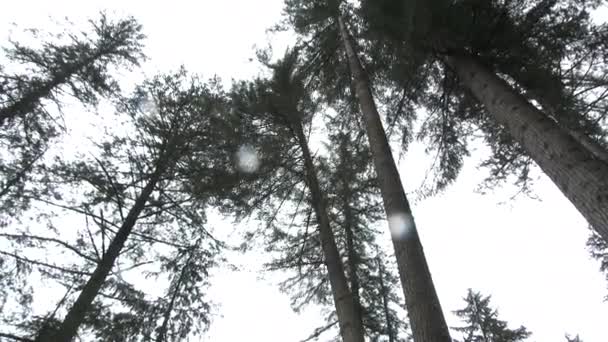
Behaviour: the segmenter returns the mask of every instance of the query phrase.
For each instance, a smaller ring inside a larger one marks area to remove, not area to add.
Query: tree
[[[321,1],[307,2],[288,0],[286,4],[287,21],[303,39],[308,62],[313,72],[311,79],[320,76],[316,86],[321,85],[325,90],[336,88],[332,67],[341,64],[348,77],[341,77],[338,90],[329,93],[338,97],[343,96],[349,89],[358,102],[367,134],[386,213],[389,223],[398,266],[414,340],[429,341],[450,341],[449,333],[426,261],[410,208],[373,96],[373,89],[370,84],[370,75],[364,69],[347,21],[352,18],[352,11],[347,3],[338,1]],[[341,58],[343,53],[347,58]]]
[[[317,179],[313,182],[304,182],[309,189],[296,187],[292,191],[280,194],[276,200],[281,203],[278,208],[271,207],[269,215],[264,215],[267,226],[262,231],[267,251],[276,255],[267,265],[268,270],[286,270],[291,274],[281,285],[281,289],[292,297],[292,305],[296,311],[311,303],[321,304],[327,310],[327,323],[313,332],[306,340],[316,339],[329,333],[336,324],[342,327],[343,315],[337,308],[330,268],[326,273],[320,266],[329,262],[322,235],[324,214],[332,232],[334,244],[344,269],[341,276],[352,294],[353,311],[362,321],[365,336],[375,341],[387,338],[392,341],[403,341],[407,325],[403,320],[401,300],[393,290],[398,281],[386,265],[386,257],[375,252],[378,248],[374,237],[379,234],[371,225],[382,218],[382,209],[378,199],[377,182],[371,169],[369,150],[363,140],[364,134],[359,120],[350,123],[342,113],[331,119],[327,127],[332,134],[327,148],[333,157],[328,160],[319,157],[317,163],[306,163],[308,151],[308,139],[301,128],[304,122],[308,127],[321,108],[314,101],[317,97],[302,87],[297,60],[297,51],[290,51],[281,61],[269,63],[269,56],[265,54],[263,60],[273,71],[271,79],[237,84],[234,97],[235,104],[243,113],[248,113],[265,129],[271,130],[285,141],[276,143],[288,151],[295,145],[304,156],[291,177],[303,179],[311,171]],[[319,208],[319,195],[313,195],[317,186],[321,192],[323,208]],[[351,111],[352,105],[345,101],[339,111]],[[283,174],[272,178],[274,182],[288,178]],[[339,329],[343,340],[351,340]],[[351,131],[358,131],[357,138],[351,137]]]
[[[465,308],[455,311],[455,313],[467,326],[454,328],[454,330],[462,333],[463,342],[510,342],[523,341],[531,335],[526,328],[522,326],[514,330],[508,328],[506,322],[498,319],[498,311],[490,307],[490,296],[484,297],[479,292],[475,292],[469,289],[466,298],[464,299],[467,304]]]
[[[5,50],[8,60],[23,64],[28,70],[27,74],[4,74],[0,76],[1,83],[2,106],[0,110],[0,126],[19,124],[25,126],[35,127],[37,121],[48,115],[42,105],[42,100],[48,99],[57,103],[62,86],[68,88],[76,98],[85,103],[96,103],[98,95],[116,95],[118,85],[110,74],[110,67],[122,64],[138,65],[139,61],[143,58],[141,41],[144,37],[141,32],[141,26],[132,18],[123,19],[116,22],[110,22],[103,12],[97,22],[90,20],[94,35],[91,39],[87,33],[76,34],[66,33],[69,39],[69,45],[50,41],[43,43],[40,49],[32,48],[13,41],[11,48]]]
[[[145,340],[154,335],[161,339],[173,340],[185,337],[201,323],[205,323],[209,307],[200,291],[206,283],[206,273],[223,244],[215,239],[204,226],[204,210],[209,203],[226,198],[225,194],[231,192],[231,185],[244,179],[234,162],[234,154],[242,141],[247,141],[252,135],[252,130],[239,124],[239,118],[226,111],[225,101],[216,79],[204,85],[196,78],[188,79],[186,72],[182,70],[176,74],[157,77],[140,86],[131,98],[123,101],[120,110],[128,120],[122,123],[126,131],[118,130],[106,142],[97,144],[100,155],[87,158],[83,156],[72,162],[60,160],[45,181],[61,184],[76,193],[73,199],[63,198],[68,192],[56,192],[40,199],[44,203],[84,215],[98,226],[97,232],[87,229],[91,243],[79,246],[80,256],[89,262],[82,268],[95,270],[78,272],[80,277],[70,281],[79,294],[74,301],[68,300],[66,317],[60,322],[55,318],[40,323],[36,341],[72,341],[81,326],[92,327],[101,340]],[[122,280],[120,260],[131,260],[133,269],[154,259],[155,254],[160,267],[156,274],[169,273],[168,299],[151,300]],[[114,312],[113,307],[105,305],[100,299],[121,302],[126,311]],[[149,250],[146,244],[160,243],[173,252]],[[95,235],[101,235],[101,243],[92,241]]]
[[[317,224],[323,258],[323,262],[326,266],[332,295],[336,310],[341,334],[344,341],[364,341],[361,313],[356,304],[344,272],[344,267],[336,243],[334,233],[330,224],[327,208],[327,202],[320,184],[312,155],[309,148],[303,125],[311,121],[316,105],[304,88],[303,80],[297,69],[297,51],[287,51],[284,59],[274,64],[268,64],[273,70],[272,80],[265,82],[259,79],[252,84],[242,83],[235,88],[235,96],[241,111],[255,115],[258,120],[266,121],[270,125],[277,125],[277,130],[288,131],[287,140],[293,140],[300,150],[303,162],[303,177],[310,193],[310,204],[314,211]]]
[[[566,334],[565,337],[567,341],[568,342],[582,342],[582,340],[579,336],[578,334],[574,337],[572,337],[568,334]]]
[[[587,242],[587,246],[590,253],[592,257],[600,262],[600,272],[606,274],[606,278],[608,281],[608,243],[604,240],[597,234],[593,231]],[[608,300],[608,295],[605,299]]]
[[[608,165],[575,136],[583,135],[593,142],[592,133],[574,122],[591,122],[588,118],[568,104],[557,103],[551,91],[539,91],[540,87],[529,82],[533,71],[543,71],[537,67],[530,71],[515,73],[507,67],[508,63],[527,53],[538,63],[539,58],[549,58],[546,64],[551,66],[554,61],[563,62],[561,52],[582,41],[576,37],[592,34],[596,42],[603,41],[598,37],[604,34],[602,29],[582,31],[575,29],[589,27],[586,9],[595,6],[597,2],[582,3],[566,1],[565,8],[553,16],[543,7],[551,8],[555,1],[541,1],[535,12],[523,13],[526,2],[520,1],[502,4],[498,2],[401,2],[388,0],[376,2],[367,1],[362,4],[362,13],[373,36],[394,50],[407,48],[415,50],[420,57],[412,67],[424,75],[438,71],[426,72],[420,68],[434,68],[437,62],[444,64],[446,72],[457,78],[459,83],[479,102],[492,118],[494,126],[500,125],[509,138],[503,141],[512,149],[507,155],[522,161],[522,153],[538,164],[604,239],[608,239],[606,194],[608,190]],[[476,108],[464,102],[446,110],[469,116]],[[541,103],[552,107],[554,118],[528,102],[535,97],[542,99]],[[550,69],[543,74],[543,80],[555,75],[555,69]],[[530,92],[525,98],[518,90],[520,86]],[[398,26],[402,24],[411,29],[399,32]],[[571,45],[551,46],[562,41]],[[562,36],[551,36],[548,32],[556,32]],[[525,59],[524,68],[533,63]],[[454,84],[454,82],[438,82],[437,84]],[[449,88],[445,89],[447,96],[451,96]],[[605,95],[599,95],[600,100],[605,101]],[[497,72],[506,73],[503,79]],[[525,167],[530,164],[523,162],[520,166]],[[518,144],[509,143],[510,138]],[[557,92],[567,89],[562,86]],[[400,77],[409,77],[402,73]]]
[[[95,105],[102,98],[114,97],[119,94],[119,86],[112,74],[116,68],[136,66],[144,59],[142,42],[144,38],[140,26],[135,19],[130,17],[114,21],[109,20],[103,12],[98,20],[90,20],[92,32],[64,32],[44,38],[37,30],[32,30],[34,38],[39,41],[39,47],[25,45],[19,42],[11,41],[11,47],[4,49],[8,63],[0,69],[0,145],[5,155],[0,163],[1,182],[0,195],[2,202],[2,211],[12,214],[27,207],[27,201],[19,196],[26,186],[30,174],[44,171],[44,155],[48,151],[51,141],[56,140],[63,129],[61,111],[67,93],[84,105]],[[53,110],[51,104],[55,104],[59,109],[59,115]]]
[[[339,109],[338,114],[329,120],[326,126],[330,132],[327,148],[330,156],[323,167],[329,196],[331,218],[341,237],[342,253],[347,261],[347,272],[357,303],[361,310],[367,337],[373,341],[387,340],[392,341],[405,341],[407,336],[408,326],[405,322],[402,297],[398,295],[396,288],[399,284],[399,279],[394,273],[389,254],[380,252],[379,240],[380,232],[374,227],[383,219],[381,198],[378,189],[378,181],[374,174],[369,147],[366,143],[364,130],[360,121],[349,121],[342,111],[351,110],[350,105]]]

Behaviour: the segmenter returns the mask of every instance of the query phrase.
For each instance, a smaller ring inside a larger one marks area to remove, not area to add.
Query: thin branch
[[[6,255],[14,258],[20,261],[30,263],[36,265],[53,269],[63,272],[69,273],[81,276],[91,276],[92,273],[81,271],[74,270],[65,268],[51,264],[50,264],[20,256],[16,254],[0,250],[0,254]]]
[[[61,240],[55,238],[38,236],[34,235],[19,234],[6,234],[0,233],[0,237],[5,237],[9,239],[30,239],[37,240],[45,242],[53,242],[64,247],[69,250],[81,257],[87,260],[92,262],[97,263],[97,260],[80,252],[77,248]]]
[[[0,333],[0,337],[7,338],[11,339],[15,341],[28,342],[34,342],[34,340],[29,338],[22,337],[15,335],[7,333]]]
[[[338,323],[338,321],[334,321],[334,322],[326,326],[321,328],[317,328],[314,333],[307,338],[303,340],[299,341],[302,342],[307,342],[316,339],[322,334],[334,326]]]
[[[124,204],[120,195],[117,187],[113,179],[103,164],[97,157],[93,156],[94,160],[95,159],[102,169],[112,188],[114,190],[120,215],[122,221],[124,221],[125,217],[123,212]]]
[[[89,227],[89,223],[88,216],[89,215],[85,216],[85,224],[87,232],[88,235],[91,243],[94,249],[95,253],[97,259],[96,262],[99,262],[101,259],[103,255],[100,255],[99,251],[94,240],[93,236]]]

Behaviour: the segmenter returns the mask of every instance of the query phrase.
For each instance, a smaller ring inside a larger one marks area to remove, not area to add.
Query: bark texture
[[[362,66],[352,43],[349,32],[340,16],[338,22],[342,40],[345,47],[352,76],[352,80],[364,119],[376,172],[380,182],[380,188],[386,213],[389,223],[398,219],[400,225],[405,226],[404,234],[391,234],[407,308],[415,342],[451,342],[449,332],[431,276],[413,218],[385,132],[371,92],[368,77]]]
[[[550,118],[527,101],[527,99],[513,89],[503,80],[470,57],[462,56],[448,56],[445,60],[454,70],[461,81],[486,108],[498,123],[506,127],[517,142],[523,146],[532,158],[587,220],[603,239],[608,241],[608,164],[599,158],[588,148]]]
[[[335,304],[341,334],[343,342],[365,342],[361,315],[355,304],[352,292],[349,288],[342,261],[338,250],[336,244],[334,235],[329,223],[329,218],[326,209],[326,201],[321,191],[313,162],[301,124],[295,126],[296,137],[303,154],[306,174],[306,182],[311,192],[314,209],[316,217],[319,223],[319,228],[322,247],[333,297]]]

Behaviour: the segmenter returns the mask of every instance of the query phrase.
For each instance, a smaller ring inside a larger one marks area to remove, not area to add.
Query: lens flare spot
[[[260,162],[257,151],[251,146],[247,145],[242,145],[238,150],[236,154],[237,164],[238,169],[243,172],[250,173],[257,171],[260,165]]]
[[[413,220],[411,215],[402,213],[396,213],[398,214],[393,214],[388,217],[388,222],[391,233],[393,238],[402,239],[406,238],[411,233],[413,226]]]

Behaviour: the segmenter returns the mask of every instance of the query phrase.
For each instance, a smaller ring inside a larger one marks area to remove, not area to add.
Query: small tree
[[[467,326],[452,328],[456,331],[462,333],[462,342],[513,342],[522,341],[528,338],[532,334],[523,326],[513,330],[507,327],[507,322],[498,319],[498,311],[494,309],[490,306],[490,296],[484,297],[478,292],[474,292],[470,288],[467,295],[464,299],[467,305],[465,308],[455,311],[455,313]]]

